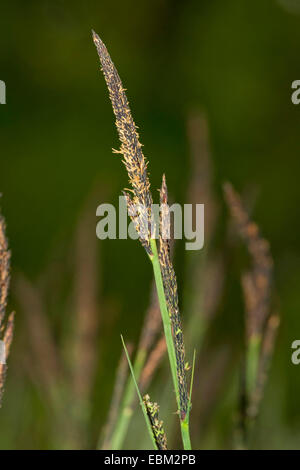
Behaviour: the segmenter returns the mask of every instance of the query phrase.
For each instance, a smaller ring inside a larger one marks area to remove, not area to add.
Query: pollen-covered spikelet
[[[3,363],[0,363],[0,407],[1,405],[2,397],[4,389],[4,385],[6,372],[6,360],[8,356],[13,335],[14,321],[14,312],[10,315],[5,326],[3,322],[4,321],[10,277],[9,273],[10,267],[10,253],[8,249],[8,245],[5,233],[5,223],[3,217],[0,216],[0,338],[4,343],[5,351],[5,355]]]
[[[159,407],[157,403],[152,403],[148,394],[143,397],[143,401],[145,405],[147,413],[155,440],[158,448],[158,450],[167,450],[167,440],[165,432],[163,425],[163,421],[159,421],[158,415]]]
[[[224,188],[225,197],[232,216],[237,226],[239,233],[246,243],[250,255],[252,259],[252,269],[243,275],[242,280],[242,285],[245,299],[246,315],[246,326],[248,339],[254,336],[261,336],[264,325],[269,313],[271,288],[272,284],[273,266],[273,262],[268,241],[261,236],[258,226],[254,222],[250,220],[249,216],[243,205],[240,197],[230,183],[225,183]]]
[[[146,228],[147,226],[146,234],[138,232],[143,245],[149,254],[151,254],[150,242],[151,232],[151,213],[152,199],[149,180],[147,172],[147,162],[143,154],[138,132],[132,117],[127,97],[118,73],[104,44],[97,34],[93,31],[93,38],[100,60],[102,68],[116,120],[116,125],[121,143],[120,150],[113,152],[122,154],[124,163],[129,176],[129,180],[133,189],[133,200],[126,194],[127,203],[129,202],[128,210],[133,205],[143,208],[144,213],[140,214],[142,217],[146,217],[147,221]]]
[[[168,203],[167,185],[166,184],[165,175],[163,175],[162,184],[160,192],[160,238],[159,257],[163,281],[164,290],[168,309],[171,321],[173,338],[175,348],[177,376],[179,385],[180,416],[183,421],[188,411],[188,398],[185,368],[185,352],[178,300],[177,282],[175,272],[170,257],[170,243],[169,239],[170,229],[170,217]]]

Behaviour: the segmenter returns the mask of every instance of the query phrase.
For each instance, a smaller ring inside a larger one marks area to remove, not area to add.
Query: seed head
[[[137,205],[144,208],[144,214],[141,215],[147,218],[147,231],[145,240],[142,244],[151,255],[150,241],[151,235],[151,214],[152,198],[150,190],[150,184],[147,171],[147,162],[143,154],[138,132],[132,117],[127,97],[119,75],[104,44],[98,35],[93,30],[93,38],[100,60],[104,76],[109,92],[109,94],[116,120],[116,125],[121,143],[121,149],[113,152],[123,154],[123,162],[126,168],[133,191],[133,198],[129,205]]]

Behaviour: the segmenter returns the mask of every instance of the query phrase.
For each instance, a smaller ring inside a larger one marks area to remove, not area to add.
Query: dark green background
[[[48,429],[46,405],[22,366],[23,319],[14,295],[14,275],[21,272],[35,282],[53,261],[59,273],[55,287],[59,292],[56,312],[53,306],[49,309],[59,345],[69,289],[68,273],[72,265],[72,239],[81,209],[93,189],[98,188],[101,196],[98,202],[115,202],[123,187],[127,186],[127,175],[117,156],[112,156],[111,148],[119,146],[105,83],[99,71],[98,58],[91,37],[91,27],[99,34],[106,44],[122,78],[149,162],[152,187],[159,188],[162,172],[166,173],[170,193],[175,201],[185,202],[190,167],[189,150],[186,133],[186,120],[190,110],[203,109],[207,116],[215,175],[214,186],[218,199],[222,200],[221,184],[228,178],[240,192],[254,187],[257,195],[253,215],[270,243],[275,263],[276,291],[282,317],[282,324],[264,406],[257,446],[282,448],[299,447],[300,429],[300,368],[291,364],[291,342],[300,337],[299,154],[299,107],[291,103],[291,82],[300,78],[300,1],[268,0],[217,0],[85,1],[1,1],[0,30],[0,79],[5,81],[7,89],[7,104],[0,107],[0,137],[1,155],[0,174],[1,208],[6,220],[12,256],[12,280],[11,307],[17,309],[16,333],[3,409],[0,414],[0,447],[5,448],[38,448],[51,447]],[[119,335],[121,331],[132,341],[136,342],[148,301],[151,271],[142,249],[132,241],[100,241],[101,296],[117,308],[111,323],[104,318],[98,340],[101,354],[93,398],[91,426],[92,442],[104,421],[110,397],[115,369],[121,349]],[[240,302],[228,294],[224,308],[215,326],[216,335],[230,342],[240,335],[235,320],[243,311],[232,313]],[[232,428],[227,401],[221,397],[208,434],[221,430],[216,445],[226,448]],[[176,265],[179,281],[184,283],[183,274],[185,255],[183,243],[177,243]],[[209,439],[198,446],[215,445]],[[221,204],[222,220],[227,215]],[[96,219],[90,230],[95,232]],[[232,275],[233,283],[239,278]]]

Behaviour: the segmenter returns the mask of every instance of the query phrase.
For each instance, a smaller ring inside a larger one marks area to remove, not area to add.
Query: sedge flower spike
[[[109,95],[116,120],[116,125],[121,145],[119,150],[113,152],[123,154],[123,162],[126,168],[132,188],[132,198],[128,193],[124,193],[127,203],[128,211],[138,233],[141,242],[149,255],[153,254],[150,247],[151,229],[151,218],[152,196],[150,190],[150,184],[147,169],[148,162],[146,160],[142,151],[142,145],[139,140],[139,135],[131,113],[128,100],[122,82],[109,54],[105,45],[98,35],[93,30],[93,40],[97,50],[105,80],[109,91]],[[143,232],[141,225],[147,228]],[[136,221],[143,220],[143,224]]]

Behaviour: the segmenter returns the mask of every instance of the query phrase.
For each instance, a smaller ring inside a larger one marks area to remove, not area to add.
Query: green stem
[[[182,422],[182,420],[180,421],[181,427],[181,432],[183,444],[185,450],[191,450],[191,444],[189,430],[189,412],[187,416]]]
[[[254,418],[252,414],[252,409],[254,393],[256,386],[261,344],[261,335],[252,335],[248,341],[246,349],[246,359],[244,365],[243,363],[240,403],[240,419],[237,432],[237,449],[249,449],[253,434]]]
[[[248,400],[251,400],[252,395],[256,385],[258,367],[259,363],[260,350],[261,344],[261,335],[253,335],[250,339],[247,347],[246,370],[246,388],[247,392]]]
[[[162,277],[156,242],[156,239],[151,239],[151,248],[153,253],[150,257],[153,267],[154,275],[157,291],[165,335],[168,354],[172,377],[178,409],[180,411],[179,386],[177,378],[176,357],[172,331],[171,321],[167,306],[164,290]],[[189,409],[186,416],[183,420],[180,417],[181,432],[183,444],[185,450],[191,450],[191,445],[189,433]]]

